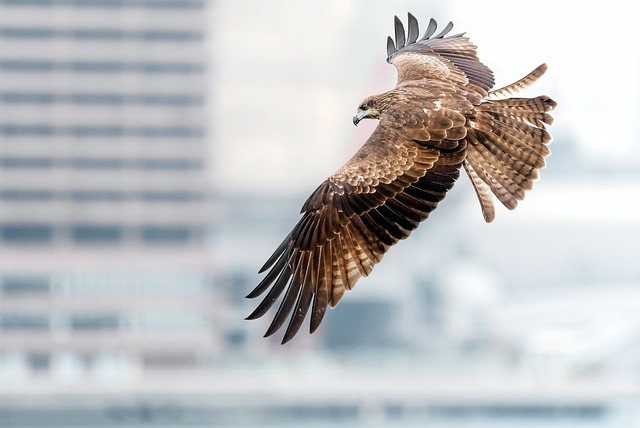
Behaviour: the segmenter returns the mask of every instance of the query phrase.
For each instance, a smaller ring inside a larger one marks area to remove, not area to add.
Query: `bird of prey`
[[[378,119],[379,123],[369,138],[357,153],[316,189],[302,206],[302,217],[259,272],[269,272],[247,298],[254,298],[269,291],[247,320],[262,317],[280,299],[279,307],[264,337],[272,335],[289,319],[282,343],[286,343],[295,336],[310,311],[310,333],[317,329],[328,307],[335,307],[346,291],[351,290],[361,276],[368,276],[390,247],[408,236],[437,206],[454,184],[463,167],[473,184],[486,222],[492,222],[495,214],[492,194],[509,209],[514,209],[532,187],[550,152],[547,145],[552,138],[544,127],[553,121],[549,113],[557,104],[547,96],[528,98],[511,97],[518,91],[529,86],[545,73],[547,67],[544,63],[515,83],[494,90],[494,73],[478,59],[476,47],[464,33],[451,35],[452,22],[436,35],[437,23],[431,19],[423,37],[419,38],[418,21],[409,13],[407,33],[401,21],[395,16],[395,42],[390,36],[387,41],[387,61],[397,68],[397,86],[390,91],[363,99],[352,122],[356,125],[363,119]]]

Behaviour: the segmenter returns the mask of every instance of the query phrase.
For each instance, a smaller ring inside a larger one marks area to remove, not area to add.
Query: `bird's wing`
[[[383,118],[371,137],[348,162],[314,191],[302,208],[303,217],[262,268],[261,272],[269,270],[263,280],[247,297],[253,298],[269,291],[248,319],[255,319],[265,314],[284,293],[278,310],[265,336],[273,334],[291,317],[282,342],[288,341],[297,333],[311,307],[310,332],[316,331],[328,306],[334,307],[346,291],[352,289],[359,278],[368,275],[390,247],[405,237],[422,222],[444,197],[459,175],[460,167],[464,159],[464,147],[460,145],[443,150],[403,137]],[[453,122],[444,125],[453,126]],[[444,126],[440,123],[432,126]]]
[[[436,34],[437,24],[432,18],[423,37],[419,39],[419,31],[417,19],[412,15],[408,13],[408,30],[406,34],[403,24],[396,15],[395,20],[395,42],[390,36],[387,41],[387,61],[395,66],[398,72],[398,87],[426,79],[444,80],[469,89],[473,96],[476,92],[478,101],[485,96],[495,83],[492,71],[477,58],[477,47],[464,34],[448,35],[453,27],[451,22],[440,32]]]

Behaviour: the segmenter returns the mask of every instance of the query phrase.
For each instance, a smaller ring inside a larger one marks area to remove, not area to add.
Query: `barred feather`
[[[501,99],[531,84],[547,70],[544,64],[513,84],[490,93],[487,100],[477,107],[478,112],[467,137],[470,144],[465,162],[465,167],[480,201],[486,222],[492,221],[494,216],[487,204],[486,190],[489,189],[508,209],[514,209],[519,201],[523,199],[526,191],[531,190],[539,175],[539,170],[545,166],[545,157],[550,154],[547,144],[552,140],[544,125],[553,121],[549,113],[557,104],[547,96],[540,96],[532,99],[520,98]]]
[[[509,85],[489,92],[487,99],[492,100],[499,100],[507,98],[524,89],[530,86],[542,76],[547,70],[547,64],[542,64],[521,79]]]

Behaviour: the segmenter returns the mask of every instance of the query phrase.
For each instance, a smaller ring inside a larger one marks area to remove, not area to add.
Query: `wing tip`
[[[390,61],[394,55],[407,45],[407,39],[405,36],[405,31],[404,26],[400,18],[396,15],[394,15],[394,29],[395,43],[390,35],[387,39],[387,62],[391,62]],[[411,30],[411,20],[409,17],[409,30]]]
[[[394,27],[395,43],[390,36],[387,40],[387,62],[390,62],[393,57],[404,48],[413,44],[426,41],[432,39],[444,38],[450,32],[454,25],[450,20],[441,32],[434,36],[438,26],[437,22],[434,18],[430,18],[427,28],[423,37],[418,40],[419,34],[419,30],[418,21],[413,14],[407,12],[407,21],[408,29],[406,34],[403,23],[397,15],[394,16]]]
[[[424,35],[423,36],[420,40],[422,41],[427,40],[434,34],[437,28],[437,22],[434,18],[430,18],[427,28]]]
[[[260,306],[259,305],[256,309],[243,319],[248,320],[255,320],[259,318],[266,313],[266,310],[262,310],[262,307]]]
[[[419,35],[419,24],[415,16],[410,13],[407,13],[408,30],[407,31],[407,46],[416,42]]]
[[[405,35],[405,30],[404,26],[402,22],[398,17],[399,16],[394,16],[394,25],[396,44],[397,49],[399,50],[405,47],[406,40]]]
[[[433,39],[439,39],[443,38],[452,30],[454,25],[452,21],[449,21],[445,27],[441,32],[434,36],[433,35]]]
[[[397,50],[395,46],[395,44],[391,36],[387,36],[387,62],[389,62],[392,56]]]

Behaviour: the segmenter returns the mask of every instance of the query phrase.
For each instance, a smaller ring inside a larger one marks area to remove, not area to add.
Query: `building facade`
[[[208,2],[191,0],[153,1],[94,1],[84,0],[12,1],[0,1],[0,370],[7,377],[22,373],[43,373],[65,377],[80,373],[132,372],[157,367],[197,367],[216,351],[218,337],[213,326],[213,263],[207,242],[215,216],[212,208],[207,115],[207,22]]]

